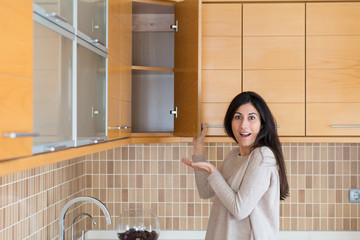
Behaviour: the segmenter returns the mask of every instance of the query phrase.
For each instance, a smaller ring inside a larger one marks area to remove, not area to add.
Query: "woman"
[[[195,169],[195,177],[198,191],[201,198],[206,199],[214,197],[213,204],[206,234],[206,240],[221,240],[226,239],[230,240],[249,239],[262,240],[277,239],[279,230],[279,202],[287,197],[289,189],[286,174],[285,163],[277,133],[274,119],[265,101],[257,94],[253,92],[243,92],[235,97],[230,104],[224,119],[224,126],[227,134],[238,143],[238,148],[232,150],[227,156],[219,169],[207,162],[204,153],[203,141],[206,133],[206,127],[204,126],[200,137],[195,137],[193,142],[194,146],[194,154],[191,160],[183,157],[182,162]]]

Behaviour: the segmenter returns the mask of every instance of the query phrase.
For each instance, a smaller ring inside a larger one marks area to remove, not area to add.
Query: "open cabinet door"
[[[199,65],[199,20],[199,9],[200,5],[199,0],[185,0],[175,4],[175,19],[177,22],[177,30],[175,33],[175,39],[174,86],[174,101],[175,109],[177,106],[177,117],[174,118],[174,136],[196,136],[200,135],[201,128],[200,121],[200,95],[201,87]]]

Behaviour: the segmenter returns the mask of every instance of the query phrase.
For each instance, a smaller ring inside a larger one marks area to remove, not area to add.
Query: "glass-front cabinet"
[[[77,13],[78,13],[77,22],[78,35],[88,41],[96,45],[102,49],[106,47],[106,15],[107,17],[106,10],[106,0],[95,0],[91,1],[87,0],[78,0]]]
[[[90,138],[90,143],[94,143],[105,140],[106,132],[105,133],[106,119],[106,54],[90,45],[86,41],[78,40],[79,43],[77,47],[77,123],[77,133],[78,145],[87,144]]]
[[[33,153],[40,153],[105,141],[107,137],[107,123],[106,118],[107,100],[106,96],[107,82],[107,41],[106,35],[107,4],[107,0],[95,1],[49,0],[34,0],[33,5],[34,34],[33,61],[34,78],[33,83],[33,124],[34,130],[37,134],[33,142]]]
[[[33,88],[33,130],[39,135],[33,139],[33,152],[36,153],[53,150],[66,147],[74,146],[73,135],[72,137],[73,100],[72,91],[73,85],[72,48],[73,36],[66,31],[59,27],[47,28],[51,23],[36,15],[34,17],[34,38],[33,71],[34,75]]]

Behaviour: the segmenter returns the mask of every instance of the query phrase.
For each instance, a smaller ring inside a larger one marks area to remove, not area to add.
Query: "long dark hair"
[[[289,188],[286,173],[286,168],[281,146],[277,132],[275,120],[269,108],[266,103],[261,96],[254,92],[249,91],[247,92],[243,92],[237,95],[232,101],[229,106],[224,119],[224,124],[225,130],[228,136],[232,138],[237,142],[232,130],[232,122],[234,115],[236,111],[241,105],[245,104],[250,103],[256,108],[259,113],[261,117],[261,126],[260,131],[257,136],[254,144],[253,149],[259,147],[266,146],[270,148],[273,152],[275,156],[279,168],[280,184],[280,200],[284,200],[288,196],[289,192]]]

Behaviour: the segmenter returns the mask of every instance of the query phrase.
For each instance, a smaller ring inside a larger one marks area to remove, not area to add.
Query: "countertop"
[[[278,240],[341,240],[360,240],[360,231],[280,231]],[[176,231],[164,230],[160,232],[159,240],[203,240],[205,237],[205,231],[185,231],[187,230],[180,231]],[[115,230],[91,230],[86,233],[86,240],[118,240]]]
[[[158,240],[203,240],[205,237],[205,231],[174,231],[166,230],[162,231],[161,230]],[[96,230],[92,231],[88,231],[86,234],[86,240],[118,240],[117,236],[116,231],[112,230]]]

